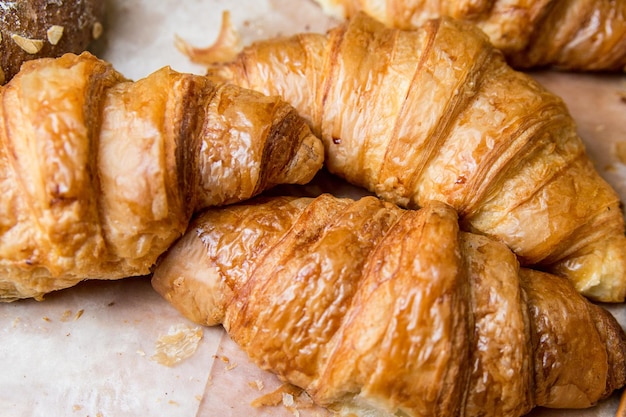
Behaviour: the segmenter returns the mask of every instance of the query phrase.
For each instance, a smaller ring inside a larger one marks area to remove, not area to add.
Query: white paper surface
[[[219,328],[202,328],[203,338],[194,354],[171,368],[153,360],[158,340],[177,326],[194,327],[151,289],[147,277],[111,282],[90,282],[47,296],[43,303],[30,300],[0,305],[0,356],[3,364],[0,378],[0,414],[8,416],[88,416],[92,417],[159,416],[292,416],[297,414],[285,406],[254,408],[249,403],[280,386],[276,378],[257,369]],[[266,37],[303,31],[324,31],[335,23],[310,0],[221,1],[217,0],[108,0],[108,14],[104,37],[94,50],[99,56],[112,62],[119,71],[131,79],[141,78],[167,64],[176,70],[201,74],[204,68],[193,64],[174,47],[174,37],[179,36],[197,47],[210,44],[218,33],[223,9],[230,10],[233,23],[246,43]],[[620,144],[626,141],[626,80],[624,76],[597,76],[544,72],[533,75],[566,100],[600,172],[618,191],[626,202],[626,161],[620,159]],[[591,410],[565,411],[534,410],[531,416],[614,416],[617,408],[618,394]],[[626,323],[626,309],[621,306],[608,306],[621,323]],[[325,415],[323,410],[308,408],[297,411],[302,416]]]

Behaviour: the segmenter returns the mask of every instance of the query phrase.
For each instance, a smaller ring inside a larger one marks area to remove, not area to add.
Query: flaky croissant
[[[535,406],[575,408],[589,407],[623,385],[626,377],[626,340],[622,329],[611,314],[578,294],[567,279],[520,267],[516,257],[507,247],[486,237],[460,231],[455,210],[436,201],[419,210],[404,210],[369,195],[356,201],[324,194],[316,198],[264,197],[241,204],[206,210],[193,220],[187,233],[160,259],[152,278],[153,287],[188,318],[204,325],[223,324],[230,335],[259,366],[275,373],[282,379],[305,389],[317,404],[361,416],[521,416]]]
[[[107,63],[87,53],[79,55],[67,54],[60,58],[30,61],[0,92],[0,300],[9,301],[17,298],[36,297],[53,290],[67,287],[87,278],[112,279],[149,273],[155,261],[184,231],[193,212],[204,207],[229,203],[249,198],[276,184],[308,182],[323,164],[323,147],[294,109],[283,101],[230,85],[213,83],[201,76],[180,73],[164,68],[137,82],[127,81]]]
[[[294,105],[324,142],[328,170],[401,206],[413,208],[435,199],[451,204],[459,213],[464,230],[483,233],[506,243],[526,265],[537,265],[571,278],[580,292],[601,301],[622,301],[626,294],[626,241],[619,196],[595,171],[564,102],[524,73],[512,70],[476,27],[446,18],[430,21],[419,29],[408,31],[390,29],[362,13],[324,35],[309,33],[257,42],[245,48],[234,62],[208,66],[208,75],[268,94],[278,94]]]
[[[491,42],[505,54],[510,64],[517,68],[526,68],[550,66],[571,70],[596,71],[626,71],[626,0],[578,0],[574,1],[558,0],[517,0],[513,1],[495,0],[455,0],[451,1],[387,0],[316,0],[326,12],[340,19],[353,16],[361,10],[390,26],[406,29],[421,25],[429,19],[444,16],[464,20],[475,24],[489,36]]]

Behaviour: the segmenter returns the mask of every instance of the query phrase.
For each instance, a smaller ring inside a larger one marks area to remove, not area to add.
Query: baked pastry
[[[2,11],[0,15],[0,84],[7,82],[19,71],[22,62],[33,59],[45,57],[57,57],[68,52],[79,53],[85,51],[91,43],[102,35],[105,10],[105,2],[98,0],[2,0],[0,4]]]
[[[260,368],[275,372],[281,379],[304,389],[318,405],[356,416],[521,416],[537,405],[558,408],[587,408],[625,384],[626,372],[626,342],[623,330],[611,314],[580,296],[567,279],[520,267],[516,258],[506,246],[483,236],[460,231],[454,209],[436,201],[419,210],[404,210],[369,195],[358,200],[341,199],[325,193],[317,198],[278,197],[260,198],[240,204],[206,210],[195,217],[185,235],[160,259],[152,277],[152,286],[187,318],[204,325],[221,325]]]
[[[108,63],[85,52],[25,62],[20,72],[0,90],[0,299],[6,301],[27,297],[41,298],[45,293],[73,285],[84,279],[113,279],[147,274],[160,254],[185,231],[192,213],[207,206],[227,204],[247,199],[279,183],[307,183],[323,164],[323,147],[292,107],[279,99],[231,85],[213,83],[203,76],[178,73],[166,67],[136,82],[127,80]]]
[[[488,35],[491,42],[504,53],[512,66],[522,69],[551,66],[562,69],[582,71],[626,71],[626,0],[571,1],[561,0],[526,1],[482,0],[429,1],[407,0],[316,0],[326,12],[343,20],[363,11],[390,26],[406,29],[422,25],[426,20],[442,16],[448,16],[475,24]]]
[[[414,208],[436,199],[453,206],[459,213],[464,230],[485,234],[508,245],[525,265],[533,265],[570,278],[580,292],[599,301],[623,301],[626,294],[626,240],[619,196],[597,173],[576,130],[576,126],[563,101],[526,74],[512,70],[476,26],[446,18],[430,21],[418,29],[407,31],[389,28],[362,13],[324,34],[309,33],[260,41],[248,46],[230,63],[209,65],[207,75],[271,95],[278,94],[298,109],[325,144],[327,170],[402,207]]]

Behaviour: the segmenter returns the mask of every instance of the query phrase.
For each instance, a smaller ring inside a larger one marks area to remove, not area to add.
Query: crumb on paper
[[[78,411],[82,410],[83,407],[81,405],[77,404],[75,404],[74,406],[73,404],[72,410],[74,411]]]
[[[136,353],[141,356],[146,356],[146,353],[142,350],[137,350]]]
[[[250,404],[254,407],[275,406],[282,404],[283,399],[283,394],[285,393],[293,395],[299,395],[302,391],[302,389],[291,384],[285,383],[273,391],[257,398]]]
[[[51,322],[51,319],[49,317],[45,316],[41,318],[43,319],[42,320],[46,321],[47,322]]]
[[[215,359],[219,359],[224,363],[226,364],[226,370],[231,370],[237,367],[237,363],[233,362],[231,362],[229,358],[227,356],[221,355],[213,355],[214,360]]]
[[[84,309],[80,309],[80,311],[79,309],[74,317],[74,321],[78,320],[83,314],[84,313]]]
[[[173,366],[190,357],[195,353],[203,336],[203,331],[201,327],[194,327],[184,324],[171,326],[167,334],[160,336],[155,343],[155,354],[150,358],[163,366]]]
[[[225,10],[222,15],[222,21],[219,34],[214,43],[205,48],[200,48],[194,47],[178,36],[175,37],[175,47],[193,62],[199,64],[207,65],[215,63],[227,62],[232,61],[243,48],[240,35],[232,23],[229,11]]]
[[[213,355],[212,357],[215,361],[215,359],[219,359],[223,362],[226,363],[230,362],[229,361],[228,357],[224,356],[217,355]]]
[[[314,405],[312,400],[307,393],[300,388],[291,384],[285,383],[272,392],[259,397],[252,401],[251,405],[256,408],[260,407],[283,406],[296,416],[299,416],[299,411],[297,410],[314,407]]]
[[[253,388],[259,391],[262,391],[264,387],[264,384],[262,380],[256,379],[256,380],[248,382],[248,385]]]
[[[72,314],[72,311],[70,310],[66,310],[61,316],[60,321],[63,322],[67,322]]]

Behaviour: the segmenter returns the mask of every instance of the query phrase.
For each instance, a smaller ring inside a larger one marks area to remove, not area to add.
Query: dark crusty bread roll
[[[0,84],[7,82],[19,71],[21,65],[24,61],[42,57],[57,57],[67,52],[79,53],[85,50],[91,42],[102,34],[105,9],[104,1],[100,0],[0,0]]]

